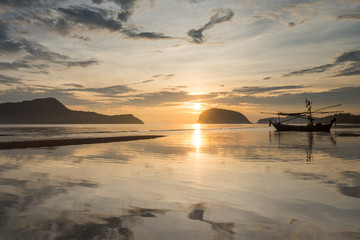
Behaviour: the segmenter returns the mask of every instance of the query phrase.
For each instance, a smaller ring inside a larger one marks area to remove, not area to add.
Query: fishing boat
[[[324,112],[323,110],[336,107],[341,106],[341,104],[339,104],[318,109],[312,109],[312,102],[306,99],[305,104],[306,102],[306,111],[294,113],[289,113],[279,112],[277,113],[279,121],[273,121],[269,118],[269,125],[274,127],[278,131],[298,131],[321,132],[329,132],[334,123],[336,123],[336,118],[334,118],[328,123],[315,123],[315,118],[313,118],[313,115],[318,114],[322,114],[337,113],[342,111],[333,111],[329,112],[329,111]],[[284,122],[289,121],[296,119],[297,118],[303,118],[308,120],[308,124],[304,125],[284,124]],[[287,118],[280,120],[280,116],[286,116]]]
[[[307,124],[309,125],[297,125],[283,124],[280,122],[271,122],[271,126],[272,124],[276,129],[278,131],[308,131],[325,132],[329,132],[334,122],[331,122],[327,124],[318,123],[313,125]]]

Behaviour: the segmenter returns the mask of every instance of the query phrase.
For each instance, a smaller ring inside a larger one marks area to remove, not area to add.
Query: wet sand
[[[57,146],[76,145],[87,144],[108,143],[113,142],[132,141],[137,140],[152,139],[162,137],[165,135],[141,135],[139,136],[127,136],[109,137],[87,138],[83,138],[61,139],[49,139],[45,140],[27,141],[0,142],[0,149],[16,149],[29,148],[50,147]]]
[[[298,240],[359,240],[360,200],[360,137],[339,137],[337,133],[360,133],[360,128],[338,129],[329,133],[277,132],[272,128],[258,127],[240,129],[227,125],[204,129],[200,126],[191,131],[153,131],[146,129],[136,135],[167,135],[165,137],[140,141],[101,144],[19,149],[0,151],[0,239],[14,240],[31,239],[50,239],[167,240],[236,240],[240,239],[263,240],[285,239]],[[9,135],[15,131],[13,141],[20,141],[19,137],[37,136],[50,137],[40,133],[53,132],[53,139],[79,138],[91,132],[108,134],[108,128],[120,133],[112,136],[135,136],[133,125],[130,133],[121,133],[122,128],[114,126],[100,126],[93,129],[73,126],[78,132],[66,127],[53,129],[46,126],[41,129],[25,129],[3,132]],[[177,125],[172,125],[167,129],[190,129]],[[111,136],[88,135],[87,138]]]

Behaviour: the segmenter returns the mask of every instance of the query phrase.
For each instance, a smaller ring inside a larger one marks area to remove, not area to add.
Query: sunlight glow
[[[202,144],[201,132],[201,128],[200,124],[194,124],[194,129],[195,129],[193,133],[192,139],[192,143],[195,147],[196,148],[196,152],[199,152],[200,148]]]
[[[189,95],[201,95],[208,94],[206,92],[189,92]]]
[[[190,108],[196,110],[194,111],[199,111],[203,109],[204,105],[201,103],[196,102],[194,103],[188,103]]]

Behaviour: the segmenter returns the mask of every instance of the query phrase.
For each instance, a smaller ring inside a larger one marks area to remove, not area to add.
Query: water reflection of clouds
[[[338,184],[337,185],[337,189],[343,194],[347,196],[358,198],[360,198],[360,173],[355,171],[345,171],[341,173],[342,177],[342,178]]]
[[[173,134],[161,139],[131,142],[51,148],[5,151],[0,163],[0,234],[7,239],[38,239],[42,238],[65,239],[134,239],[144,235],[162,240],[165,232],[174,239],[189,239],[194,236],[204,239],[214,238],[223,240],[244,238],[253,239],[308,239],[319,234],[334,239],[347,239],[342,233],[323,226],[331,222],[332,226],[348,230],[346,234],[359,234],[350,228],[358,219],[359,209],[348,203],[359,199],[360,176],[350,161],[336,162],[335,156],[341,157],[345,148],[352,149],[352,153],[358,153],[357,141],[339,138],[335,147],[327,135],[314,134],[311,141],[315,162],[322,164],[304,165],[304,159],[309,143],[307,134],[281,135],[280,147],[275,132],[237,131],[210,131],[199,128],[182,134]],[[316,201],[318,188],[334,199],[319,205]],[[209,164],[190,161],[194,151]],[[297,191],[299,186],[302,191],[293,200],[283,199],[289,194]],[[289,221],[275,217],[291,216]],[[267,167],[272,169],[266,174],[262,171]],[[338,220],[349,224],[344,227]],[[192,208],[179,209],[179,205]],[[196,178],[199,173],[201,177],[198,183]],[[351,147],[342,145],[349,142]],[[202,201],[206,203],[190,205]],[[320,157],[326,159],[320,163]],[[335,207],[340,203],[342,207]],[[219,204],[214,207],[210,204]]]
[[[218,222],[210,220],[205,219],[204,214],[205,216],[206,209],[204,204],[202,203],[201,203],[193,205],[192,211],[188,214],[189,219],[194,220],[202,221],[202,222],[210,224],[211,228],[211,229],[216,233],[212,234],[214,240],[218,239],[225,240],[232,240],[235,232],[233,230],[235,226],[235,222]]]
[[[285,173],[290,175],[297,179],[304,180],[319,181],[329,186],[333,186],[343,195],[352,197],[356,198],[360,198],[360,173],[353,171],[346,171],[340,172],[340,178],[334,178],[334,176],[327,175],[322,173],[304,172],[298,172],[289,170],[285,170]]]
[[[40,239],[41,234],[36,234],[27,236],[27,234],[37,230],[37,226],[30,224],[37,218],[36,209],[47,202],[46,201],[54,197],[67,192],[73,188],[78,187],[97,188],[98,184],[87,180],[79,179],[64,179],[63,181],[56,183],[45,173],[35,173],[31,175],[27,174],[27,179],[8,178],[2,177],[0,179],[1,190],[0,193],[0,235],[6,239]],[[16,226],[12,225],[17,222]]]

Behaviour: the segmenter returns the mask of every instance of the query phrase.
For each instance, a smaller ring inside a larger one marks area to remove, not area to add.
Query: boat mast
[[[314,119],[312,117],[312,109],[311,111],[312,107],[312,102],[307,99],[306,98],[305,104],[306,102],[307,111],[309,115],[308,118],[309,125],[314,125],[314,121],[313,123]]]

